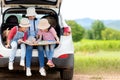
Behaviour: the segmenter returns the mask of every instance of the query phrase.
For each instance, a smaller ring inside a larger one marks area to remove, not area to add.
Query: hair
[[[50,30],[52,26],[51,25],[48,29],[48,32]]]

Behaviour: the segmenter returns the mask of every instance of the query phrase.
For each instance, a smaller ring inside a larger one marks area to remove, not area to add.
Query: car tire
[[[72,80],[73,76],[73,69],[64,69],[66,70],[61,70],[60,72],[60,76],[62,80]]]

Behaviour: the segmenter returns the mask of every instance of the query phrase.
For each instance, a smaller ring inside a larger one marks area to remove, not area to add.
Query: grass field
[[[74,65],[75,69],[74,67],[75,74],[80,74],[78,73],[83,74],[87,74],[85,73],[90,74],[105,73],[120,73],[120,51],[111,51],[113,52],[109,51],[98,51],[100,52],[92,53],[88,53],[76,52],[75,54],[74,61],[75,59],[74,63],[75,61]]]
[[[81,52],[79,51],[86,52],[97,52],[102,50],[105,51],[120,51],[120,40],[83,40],[85,39],[82,40],[78,42],[74,42],[75,52]]]

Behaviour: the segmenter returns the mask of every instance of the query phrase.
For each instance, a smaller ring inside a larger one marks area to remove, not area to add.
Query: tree
[[[102,31],[102,39],[107,40],[120,40],[120,31],[115,30],[110,28],[106,28],[106,29]]]
[[[70,20],[66,21],[69,26],[71,26],[72,33],[73,41],[75,42],[79,41],[84,37],[84,33],[85,31],[83,27],[75,22],[74,20]]]
[[[87,39],[93,39],[93,37],[92,30],[86,30],[85,37]]]
[[[94,39],[98,40],[102,39],[102,35],[101,34],[102,30],[106,29],[105,28],[105,27],[102,21],[98,20],[96,20],[92,23],[92,27],[93,37]]]

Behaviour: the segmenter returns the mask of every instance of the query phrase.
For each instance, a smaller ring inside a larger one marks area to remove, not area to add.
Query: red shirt
[[[17,26],[13,27],[10,31],[8,35],[8,40],[12,40],[15,35],[17,32],[17,27],[15,27]],[[24,32],[24,34],[23,41],[27,40],[27,32]]]

